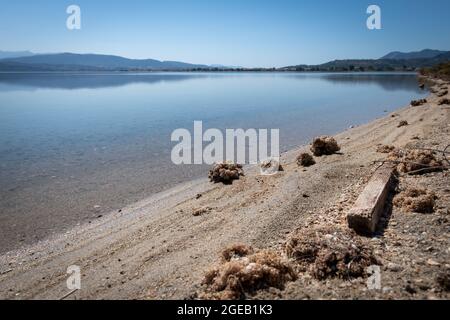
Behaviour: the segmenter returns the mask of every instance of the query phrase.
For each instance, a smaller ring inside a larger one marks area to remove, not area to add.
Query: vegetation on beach
[[[438,78],[446,80],[450,80],[450,61],[447,61],[449,62],[439,64],[435,66],[427,68],[424,68],[420,70],[420,74],[424,76],[430,76],[428,77]]]

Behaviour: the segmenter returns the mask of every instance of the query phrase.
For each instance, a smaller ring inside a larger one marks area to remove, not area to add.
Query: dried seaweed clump
[[[450,105],[450,99],[446,98],[442,98],[444,99],[440,99],[438,103],[438,105]]]
[[[416,106],[420,106],[428,102],[427,101],[426,99],[420,99],[418,100],[412,100],[411,102],[411,106],[415,107]]]
[[[391,145],[381,145],[377,147],[376,152],[381,153],[389,153],[395,150],[395,147]]]
[[[222,263],[217,267],[212,269],[206,273],[203,282],[205,286],[205,291],[198,296],[202,299],[210,299],[231,300],[244,299],[255,294],[259,290],[263,290],[269,288],[274,288],[283,289],[286,282],[296,280],[296,275],[288,261],[284,260],[278,253],[272,250],[263,250],[252,253],[255,251],[248,247],[243,250],[243,247],[238,246],[231,250],[228,248],[222,255]],[[233,255],[229,256],[232,251]]]
[[[395,150],[389,154],[388,159],[394,162],[398,162],[397,167],[397,171],[404,173],[413,172],[419,173],[423,173],[437,171],[442,171],[442,161],[437,159],[433,151],[429,150],[408,149],[406,150]]]
[[[223,250],[221,254],[222,256],[222,262],[226,262],[230,261],[234,259],[239,259],[244,257],[254,252],[252,247],[246,245],[240,244],[235,244]]]
[[[313,157],[313,156],[308,153],[302,153],[297,157],[296,161],[299,166],[308,167],[313,165],[316,163]]]
[[[409,212],[426,213],[431,213],[434,211],[435,201],[437,197],[433,192],[424,189],[416,188],[408,188],[397,195],[394,199],[394,204],[398,207],[405,211]]]
[[[341,149],[340,148],[337,142],[333,137],[325,136],[314,138],[311,148],[312,153],[316,156],[329,155],[333,154],[339,151]]]
[[[348,279],[362,277],[366,275],[366,270],[368,266],[379,264],[371,250],[366,247],[358,240],[353,238],[349,232],[328,228],[314,228],[312,229],[304,229],[289,238],[285,246],[285,250],[288,256],[294,259],[298,264],[300,271],[309,271],[316,278],[320,280],[337,277],[344,279]]]
[[[397,127],[399,128],[405,126],[409,125],[409,123],[405,120],[401,120],[403,121],[400,121]]]
[[[214,165],[212,169],[209,172],[208,176],[210,180],[215,183],[221,182],[225,184],[228,184],[244,175],[243,168],[242,170],[242,165],[226,162],[222,162],[224,163],[219,163]]]

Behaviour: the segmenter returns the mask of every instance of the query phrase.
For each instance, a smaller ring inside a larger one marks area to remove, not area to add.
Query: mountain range
[[[30,56],[34,55],[35,54],[29,51],[12,51],[14,52],[8,51],[1,51],[0,49],[0,59],[12,58],[16,58]]]
[[[378,59],[354,59],[336,60],[318,65],[298,65],[281,68],[281,70],[288,71],[320,71],[324,72],[357,71],[414,71],[421,68],[430,67],[450,61],[450,51],[443,51],[426,49],[421,51],[405,53],[399,52],[392,52]]]
[[[58,54],[38,54],[19,57],[0,59],[0,70],[11,69],[19,69],[24,70],[28,68],[34,71],[71,71],[75,70],[90,71],[123,71],[138,70],[187,70],[199,68],[208,68],[207,65],[192,64],[175,61],[161,61],[153,59],[130,59],[118,56],[111,55],[89,54],[60,53]]]
[[[388,54],[380,58],[381,60],[386,59],[404,60],[417,59],[427,59],[434,58],[442,54],[448,53],[445,51],[435,50],[429,49],[425,49],[421,51],[411,52],[401,52],[395,51]]]
[[[433,66],[450,60],[450,51],[445,51],[427,49],[417,52],[392,52],[378,59],[358,59],[336,60],[318,65],[302,65],[290,66],[276,69],[256,68],[252,69],[237,67],[229,67],[218,65],[194,64],[176,61],[161,61],[153,59],[131,59],[113,55],[64,53],[48,54],[34,54],[30,51],[14,52],[0,51],[0,71],[8,72],[21,71],[32,71],[36,72],[45,71],[160,71],[229,70],[249,70],[306,71],[412,71],[420,68]]]

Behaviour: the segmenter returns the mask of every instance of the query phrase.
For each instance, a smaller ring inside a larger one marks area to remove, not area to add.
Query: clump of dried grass
[[[340,147],[337,142],[333,137],[327,136],[322,136],[314,139],[311,148],[312,153],[316,156],[329,155],[333,154],[339,151]]]
[[[223,263],[224,262],[230,261],[233,259],[239,259],[244,257],[254,252],[252,247],[246,245],[240,244],[236,244],[231,246],[230,246],[223,250],[221,254]]]
[[[300,271],[308,271],[316,278],[320,280],[336,277],[344,279],[363,277],[366,273],[366,268],[379,263],[370,249],[365,246],[358,240],[353,238],[351,234],[343,230],[338,230],[330,228],[307,228],[299,231],[289,238],[285,245],[286,254],[297,262]]]
[[[206,287],[199,297],[205,299],[215,299],[226,300],[243,299],[254,294],[259,290],[270,288],[274,288],[283,289],[286,282],[296,280],[296,275],[288,261],[282,258],[276,251],[270,250],[265,250],[257,251],[249,247],[241,245],[237,245],[226,249],[222,254],[222,263],[218,266],[208,271],[205,275],[203,283]]]
[[[221,163],[216,163],[213,167],[209,172],[208,176],[211,182],[217,183],[221,182],[225,184],[228,184],[244,175],[244,172],[241,165],[228,162]]]
[[[302,153],[297,157],[296,161],[299,166],[308,167],[313,165],[316,163],[312,155],[308,153]]]
[[[408,149],[403,150],[393,150],[389,155],[387,159],[397,164],[397,172],[407,173],[411,172],[424,173],[429,172],[438,171],[442,170],[442,161],[436,158],[435,154],[432,150]]]
[[[433,192],[424,189],[418,188],[408,188],[403,191],[394,198],[394,204],[402,210],[407,212],[430,213],[434,212],[435,201],[437,197]]]

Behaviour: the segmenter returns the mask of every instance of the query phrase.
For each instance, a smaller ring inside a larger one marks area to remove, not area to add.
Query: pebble
[[[433,266],[439,266],[440,264],[440,263],[432,259],[428,259],[427,262],[428,265]]]
[[[383,294],[385,294],[391,292],[393,289],[390,287],[383,287],[382,290]]]
[[[402,267],[400,265],[390,262],[389,262],[387,266],[387,269],[393,272],[398,272],[402,270]]]

